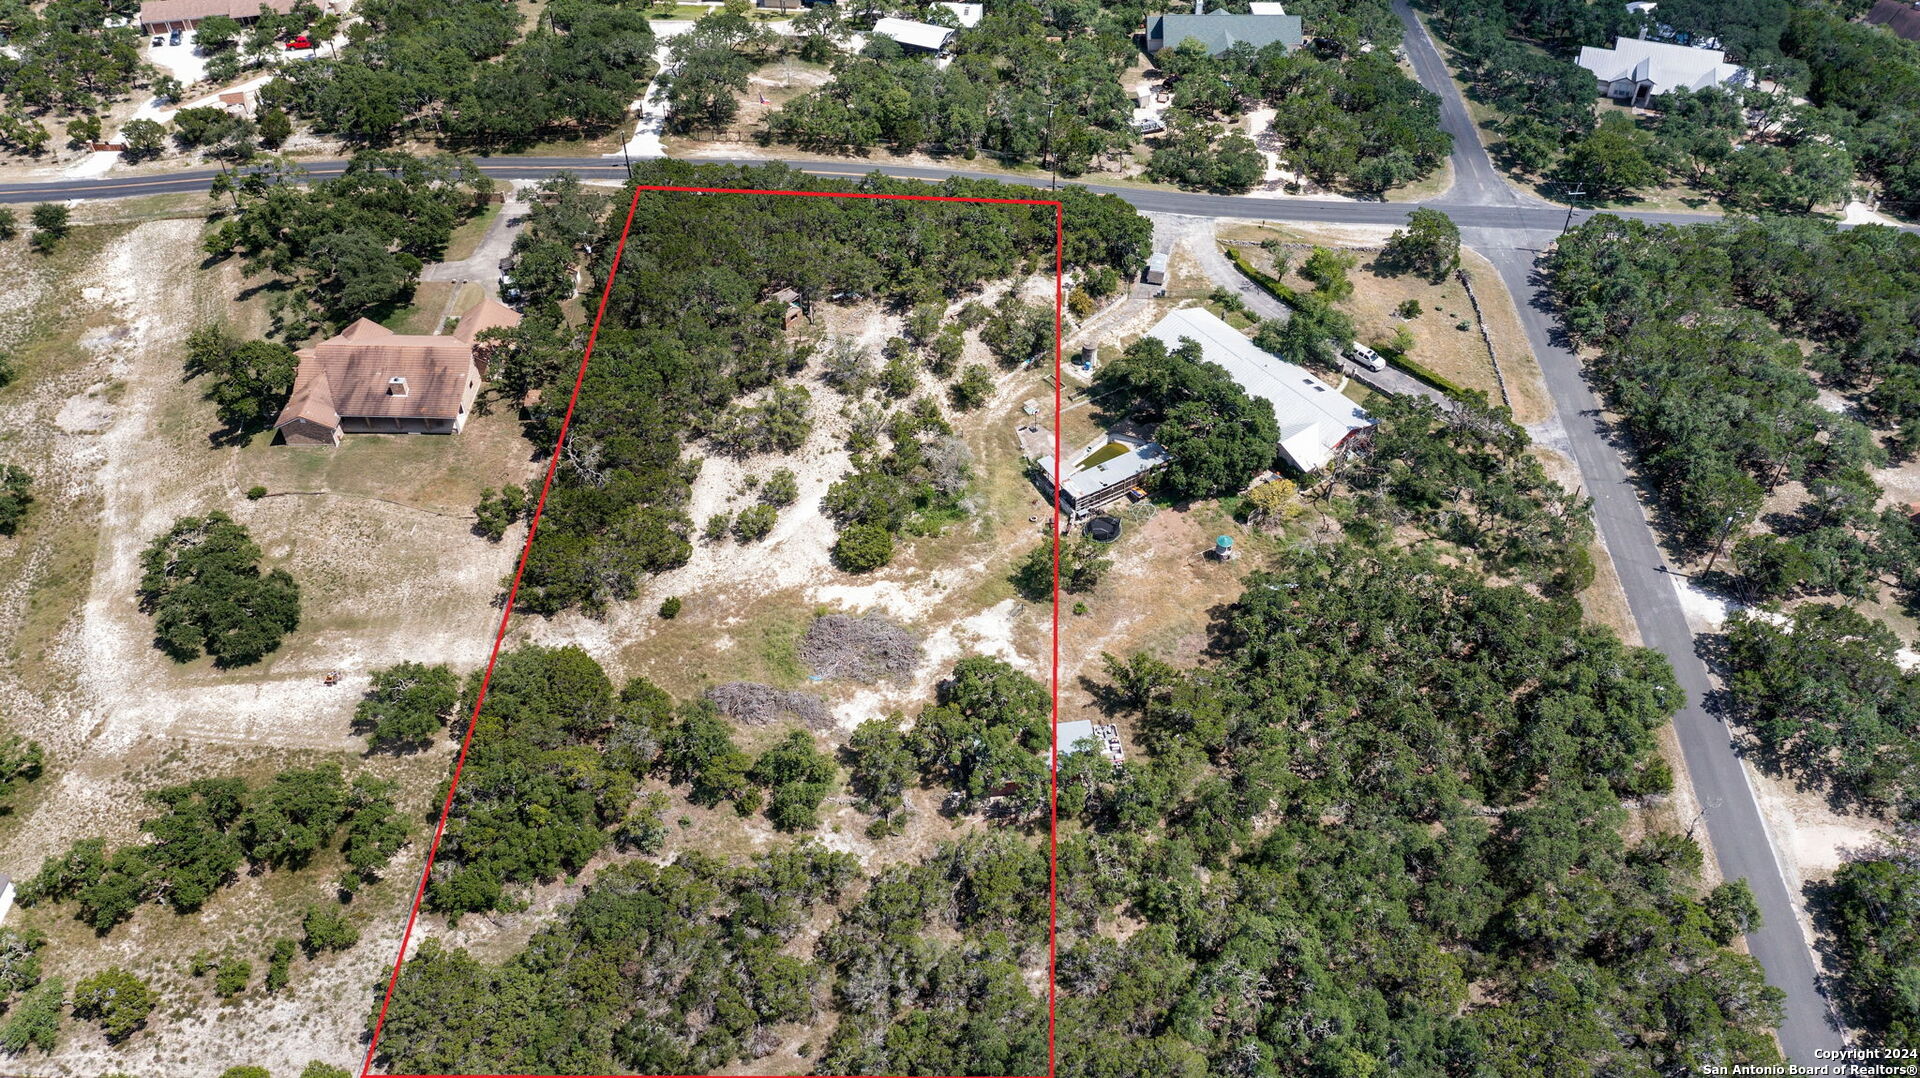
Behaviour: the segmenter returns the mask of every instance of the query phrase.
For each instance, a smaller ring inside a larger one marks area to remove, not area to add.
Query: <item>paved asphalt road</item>
[[[1534,278],[1536,257],[1567,224],[1590,215],[1547,204],[1510,188],[1479,143],[1469,115],[1431,40],[1403,0],[1394,0],[1394,9],[1406,26],[1407,55],[1422,83],[1442,97],[1442,126],[1454,136],[1454,188],[1429,204],[1445,210],[1461,228],[1468,243],[1493,261],[1516,302],[1594,505],[1600,533],[1612,555],[1644,642],[1667,655],[1690,702],[1675,720],[1693,786],[1706,815],[1714,852],[1726,877],[1748,879],[1764,917],[1764,928],[1746,937],[1751,951],[1763,964],[1770,982],[1785,991],[1787,1016],[1778,1034],[1786,1054],[1796,1064],[1815,1064],[1817,1051],[1842,1045],[1757,805],[1757,801],[1727,731],[1700,708],[1710,684],[1655,540],[1619,453],[1607,442],[1577,358],[1556,342],[1554,321]],[[1205,217],[1380,225],[1398,225],[1418,203],[1277,200],[1086,184],[1088,190],[1117,195],[1143,211]],[[152,176],[0,184],[0,204],[206,191],[215,169]],[[620,178],[624,167],[600,157],[507,157],[479,159],[480,168],[498,179],[537,179],[568,170],[587,178]],[[957,175],[1047,187],[1048,180],[932,167],[767,160],[735,164],[781,162],[817,175],[858,176],[874,170],[899,178],[938,180]],[[1653,222],[1695,223],[1714,219],[1710,215],[1627,213]],[[343,161],[307,162],[312,176],[338,174]]]

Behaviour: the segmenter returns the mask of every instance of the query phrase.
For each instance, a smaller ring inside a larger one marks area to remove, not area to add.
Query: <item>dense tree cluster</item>
[[[1586,548],[1594,536],[1589,503],[1548,478],[1525,433],[1503,409],[1488,407],[1483,400],[1460,401],[1447,408],[1421,397],[1402,395],[1378,399],[1369,406],[1375,422],[1369,448],[1337,467],[1337,478],[1352,495],[1351,507],[1367,532],[1384,541],[1406,523],[1475,553],[1488,571],[1542,585],[1564,594],[1577,594],[1592,582],[1594,569]]]
[[[974,837],[942,848],[924,864],[898,867],[873,882],[862,899],[828,931],[812,959],[792,957],[788,948],[818,909],[836,904],[861,873],[854,856],[805,843],[774,850],[736,868],[699,853],[683,853],[665,867],[633,861],[602,870],[583,896],[503,964],[491,965],[430,939],[403,970],[380,1040],[380,1065],[411,1072],[703,1073],[764,1054],[779,1043],[769,1027],[782,1022],[814,1020],[831,997],[842,1017],[816,1065],[819,1073],[1022,1073],[1044,1068],[1045,1014],[1041,1001],[1021,983],[1013,939],[1026,948],[1044,944],[1046,857],[1035,845],[1008,837]],[[927,934],[936,925],[959,931],[958,943],[934,943]]]
[[[1786,25],[1782,49],[1806,70],[1806,81],[1790,84],[1825,111],[1804,121],[1811,134],[1837,139],[1853,150],[1865,174],[1878,181],[1887,197],[1901,212],[1912,212],[1920,202],[1920,47],[1883,29],[1853,22],[1824,4],[1795,4]]]
[[[81,113],[127,96],[142,69],[139,53],[142,36],[137,26],[104,27],[102,14],[113,9],[83,0],[55,0],[40,7],[20,0],[0,4],[0,26],[4,26],[7,48],[0,58],[0,108],[0,148],[36,154],[45,148],[50,136],[43,123],[29,114],[48,108]]]
[[[1880,494],[1868,471],[1886,463],[1886,452],[1865,424],[1820,406],[1810,368],[1830,386],[1856,399],[1874,424],[1895,429],[1895,445],[1910,453],[1920,416],[1920,348],[1911,329],[1911,295],[1920,278],[1920,240],[1880,226],[1841,231],[1828,223],[1775,219],[1690,227],[1651,226],[1602,215],[1563,238],[1546,265],[1570,337],[1599,349],[1591,368],[1621,417],[1665,511],[1668,530],[1684,551],[1702,554],[1744,534],[1769,496],[1782,482],[1802,482],[1809,496],[1795,512],[1771,515],[1766,522],[1779,537],[1734,546],[1741,570],[1762,592],[1780,596],[1827,591],[1868,598],[1887,576],[1911,591],[1920,562],[1912,527],[1901,513],[1874,509]],[[1796,339],[1812,341],[1812,356],[1804,355]]]
[[[1624,842],[1622,798],[1666,788],[1652,735],[1680,700],[1665,660],[1584,623],[1573,601],[1542,599],[1416,555],[1341,547],[1289,555],[1271,572],[1260,572],[1216,625],[1214,665],[1182,671],[1145,656],[1109,663],[1108,701],[1132,715],[1150,754],[1116,767],[1085,751],[1062,761],[1061,808],[1084,828],[1061,843],[1060,1072],[1065,1075],[1363,1073],[1527,1075],[1592,1072],[1601,1065],[1647,1073],[1778,1059],[1768,1035],[1781,1010],[1757,963],[1725,945],[1757,922],[1735,882],[1702,899],[1700,848],[1673,834]],[[1120,942],[1095,928],[1122,914],[1146,925]]]
[[[1099,388],[1117,394],[1111,407],[1130,407],[1145,418],[1159,423],[1155,436],[1173,459],[1158,479],[1164,491],[1177,498],[1202,498],[1234,492],[1275,461],[1279,432],[1270,403],[1248,395],[1223,369],[1204,360],[1198,343],[1187,339],[1171,351],[1158,338],[1146,337],[1129,346],[1121,358],[1103,367],[1097,377]]]
[[[1090,13],[1065,4],[1042,8],[1020,5],[989,9],[981,25],[958,33],[952,63],[940,68],[924,57],[904,55],[898,45],[884,38],[871,39],[864,53],[834,60],[832,82],[789,102],[767,120],[768,137],[816,149],[860,150],[883,144],[902,151],[923,147],[969,155],[983,150],[1010,160],[1043,162],[1067,175],[1081,175],[1102,154],[1125,149],[1133,143],[1130,106],[1119,77],[1137,55],[1125,29],[1106,25],[1096,32],[1079,21]]]
[[[206,653],[220,666],[241,666],[257,662],[279,647],[285,635],[299,626],[299,587],[283,568],[261,573],[262,552],[245,528],[218,510],[203,517],[184,517],[143,552],[138,598],[142,610],[154,616],[155,644],[178,662],[188,662]]]
[[[748,452],[794,444],[800,400],[794,389],[748,410],[730,405],[805,368],[816,346],[784,334],[783,305],[768,297],[782,287],[796,290],[805,304],[866,297],[907,307],[944,306],[988,281],[1052,268],[1053,214],[1007,205],[643,192],[542,522],[522,583],[521,605],[544,614],[577,607],[594,613],[636,594],[643,576],[682,565],[691,552],[692,523],[685,509],[694,466],[681,457],[681,437],[720,434]],[[831,512],[855,538],[861,564],[884,564],[896,533],[943,518],[958,487],[946,486],[937,444],[948,433],[936,403],[928,401],[879,420],[851,475],[829,497]],[[530,410],[529,436],[539,445],[555,444],[579,360],[578,337],[552,312],[536,309],[515,335],[497,374],[503,393],[545,392]],[[1138,268],[1149,240],[1146,222],[1117,200],[1066,190],[1065,262],[1070,269]],[[851,187],[789,171],[653,161],[635,171],[640,184],[834,191]],[[939,192],[957,196],[1020,197],[998,182],[951,180]],[[605,275],[625,215],[623,200],[596,246],[596,274]],[[875,177],[857,184],[862,191],[925,193],[925,188]],[[920,343],[931,353],[942,336],[936,329]]]
[[[838,768],[805,731],[797,730],[756,758],[736,747],[730,727],[706,700],[680,706],[645,679],[634,679],[617,692],[598,662],[576,647],[548,648],[528,645],[500,656],[480,709],[439,855],[440,866],[427,894],[431,908],[455,914],[510,906],[505,887],[579,871],[593,855],[612,844],[656,849],[662,837],[658,818],[663,802],[652,804],[640,786],[653,775],[690,788],[689,799],[708,807],[730,802],[742,816],[766,807],[769,820],[781,831],[807,831],[817,826],[816,811],[837,777]],[[475,672],[461,714],[470,714],[481,676]]]
[[[1855,802],[1876,810],[1894,809],[1920,819],[1920,677],[1905,672],[1898,658],[1902,642],[1884,625],[1849,607],[1810,603],[1799,606],[1778,623],[1774,616],[1736,612],[1727,623],[1728,690],[1735,714],[1760,743],[1765,759],[1805,782],[1827,786],[1842,802]]]
[[[284,770],[256,789],[242,779],[202,779],[149,792],[145,799],[157,813],[141,822],[148,841],[108,851],[104,838],[82,839],[61,855],[47,859],[39,873],[19,886],[19,900],[26,905],[74,899],[77,917],[104,936],[146,902],[161,902],[183,915],[199,909],[245,865],[297,870],[329,848],[341,850],[352,869],[372,879],[406,840],[409,828],[394,814],[394,784],[360,773],[349,783],[336,763]]]
[[[205,252],[215,260],[238,254],[249,273],[269,273],[292,286],[275,304],[275,314],[287,336],[298,339],[318,329],[390,311],[410,297],[422,265],[441,256],[457,224],[477,213],[492,183],[469,160],[369,152],[353,157],[339,177],[304,185],[282,181],[268,169],[245,173],[236,179],[222,173],[215,190],[232,196],[237,212],[218,219],[205,240]]]
[[[1835,992],[1852,1029],[1865,1033],[1873,1043],[1910,1052],[1920,1049],[1920,837],[1910,831],[1877,850],[1842,865],[1829,883],[1819,887],[1818,918],[1842,969]]]
[[[533,26],[522,33],[522,12],[511,3],[446,0],[368,0],[354,11],[364,21],[353,26],[346,47],[278,68],[279,76],[260,89],[260,102],[311,120],[316,128],[363,143],[384,144],[408,134],[436,138],[452,145],[492,148],[522,146],[538,138],[605,131],[620,122],[651,76],[654,36],[644,13],[648,4],[616,0],[558,0],[542,9]]]
[[[1420,178],[1438,168],[1451,149],[1451,137],[1439,129],[1438,98],[1404,73],[1393,58],[1390,45],[1398,40],[1397,25],[1390,40],[1377,40],[1364,52],[1331,36],[1317,36],[1313,46],[1290,52],[1275,44],[1257,51],[1241,45],[1212,58],[1198,42],[1186,42],[1164,51],[1157,62],[1175,84],[1173,132],[1154,153],[1156,170],[1163,156],[1179,152],[1185,116],[1236,115],[1249,103],[1263,103],[1276,109],[1270,131],[1281,139],[1281,153],[1293,170],[1323,185],[1375,194]],[[1227,190],[1244,190],[1264,173],[1264,159],[1253,155],[1253,175],[1242,182],[1205,185]],[[1224,171],[1235,158],[1231,135],[1213,150]]]

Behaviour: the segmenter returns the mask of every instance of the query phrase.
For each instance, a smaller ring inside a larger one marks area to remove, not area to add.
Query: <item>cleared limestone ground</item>
[[[526,472],[528,451],[509,416],[480,419],[460,439],[359,439],[331,455],[272,447],[219,448],[208,437],[219,425],[198,384],[182,382],[180,341],[194,324],[222,317],[245,335],[264,329],[263,297],[248,299],[233,267],[201,268],[198,220],[129,205],[139,223],[82,225],[51,259],[30,255],[22,241],[1,245],[0,346],[14,353],[21,377],[0,392],[0,458],[33,472],[37,502],[19,537],[0,542],[0,698],[9,726],[47,746],[52,766],[0,822],[0,870],[22,880],[77,838],[101,836],[112,846],[137,841],[143,791],[204,776],[263,777],[283,767],[332,760],[401,781],[399,804],[411,819],[445,771],[441,755],[361,761],[348,721],[371,669],[406,658],[467,668],[484,659],[496,611],[489,605],[511,556],[472,537],[470,509],[480,488]],[[395,857],[388,880],[361,893],[346,910],[363,937],[345,954],[295,962],[290,988],[270,998],[257,988],[271,937],[296,936],[305,904],[332,902],[337,855],[299,872],[244,873],[191,918],[148,904],[103,939],[70,917],[70,905],[14,910],[7,922],[46,930],[45,967],[68,983],[116,963],[148,979],[164,1001],[143,1032],[110,1049],[92,1024],[69,1019],[55,1055],[14,1060],[37,1074],[199,1075],[246,1063],[294,1071],[311,1059],[353,1064],[371,982],[391,958],[424,845],[417,842]],[[151,620],[134,605],[140,549],[181,514],[227,510],[251,530],[271,565],[288,569],[302,586],[303,623],[282,649],[257,666],[218,672],[206,661],[177,665],[151,646]],[[252,960],[255,988],[224,1006],[186,972],[187,956],[206,947]],[[242,494],[259,483],[276,495],[250,503]],[[344,670],[344,685],[322,686],[324,672]]]

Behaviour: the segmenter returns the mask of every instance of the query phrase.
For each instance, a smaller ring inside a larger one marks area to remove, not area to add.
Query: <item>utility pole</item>
[[[1561,234],[1564,235],[1571,227],[1575,210],[1573,201],[1584,196],[1586,192],[1583,186],[1577,185],[1566,191],[1566,196],[1569,202],[1568,212]]]

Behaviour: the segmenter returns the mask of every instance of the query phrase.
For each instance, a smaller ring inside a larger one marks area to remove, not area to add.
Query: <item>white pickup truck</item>
[[[1347,355],[1356,363],[1371,371],[1378,372],[1383,371],[1387,365],[1385,359],[1374,350],[1358,341],[1352,341]]]

